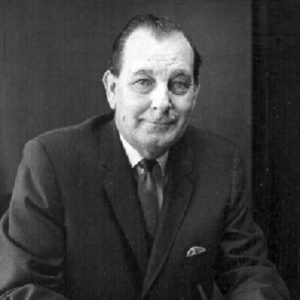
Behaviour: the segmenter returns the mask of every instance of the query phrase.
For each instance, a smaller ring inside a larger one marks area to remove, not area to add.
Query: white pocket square
[[[206,251],[207,250],[203,247],[199,246],[193,246],[195,247],[191,247],[188,251],[187,250],[186,257],[191,257],[197,255],[198,255]]]

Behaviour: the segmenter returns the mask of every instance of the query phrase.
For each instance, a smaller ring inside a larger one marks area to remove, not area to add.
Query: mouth
[[[144,118],[144,122],[154,125],[161,126],[167,126],[171,125],[175,123],[175,120],[174,119],[170,120],[145,120]]]
[[[146,121],[146,122],[151,124],[164,126],[172,124],[172,122],[156,122]]]

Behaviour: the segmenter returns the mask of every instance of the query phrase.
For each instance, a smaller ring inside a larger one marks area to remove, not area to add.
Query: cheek
[[[122,112],[122,119],[132,120],[134,119],[138,119],[148,108],[146,101],[145,101],[142,99],[137,98],[133,98],[123,103],[120,103],[120,107],[119,107]]]
[[[131,105],[128,103],[125,104],[127,105],[121,105],[121,102],[120,105],[118,109],[119,114],[119,118],[121,122],[127,126],[132,126],[137,123],[140,112],[139,108],[135,105]]]
[[[194,106],[194,102],[193,99],[187,98],[185,99],[181,99],[174,102],[175,108],[180,116],[185,117],[189,115],[193,110]]]

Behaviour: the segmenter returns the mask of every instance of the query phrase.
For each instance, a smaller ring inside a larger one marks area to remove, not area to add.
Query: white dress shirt
[[[124,138],[121,134],[120,139],[130,164],[132,168],[136,167],[140,161],[144,159],[137,150],[130,145]],[[165,184],[167,180],[165,170],[168,157],[169,151],[168,151],[163,154],[163,155],[156,159],[162,171],[162,174],[164,178],[164,183],[163,185],[159,184],[156,185],[158,202],[159,206],[159,209],[161,209],[163,202],[163,189]]]

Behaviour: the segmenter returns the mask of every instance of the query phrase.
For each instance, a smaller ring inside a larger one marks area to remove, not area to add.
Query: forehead
[[[124,47],[121,72],[136,72],[142,69],[149,69],[153,71],[180,69],[184,70],[187,72],[192,72],[193,66],[193,51],[191,46],[182,33],[178,32],[171,33],[164,36],[156,37],[150,29],[144,28],[140,28],[133,32],[128,38]]]

